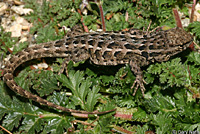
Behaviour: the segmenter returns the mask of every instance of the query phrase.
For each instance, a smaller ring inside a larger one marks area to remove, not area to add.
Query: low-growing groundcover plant
[[[41,63],[40,59],[34,60],[24,64],[15,72],[16,76],[15,80],[21,87],[54,103],[69,108],[79,110],[92,111],[96,110],[103,111],[117,108],[116,112],[113,112],[101,115],[80,115],[67,113],[41,105],[28,99],[21,97],[9,89],[1,79],[0,84],[0,125],[3,129],[0,133],[6,133],[5,129],[13,133],[26,133],[30,134],[37,133],[56,133],[54,134],[71,133],[131,133],[143,134],[146,133],[155,133],[159,134],[185,132],[200,132],[200,109],[199,100],[200,96],[199,92],[200,84],[200,55],[197,48],[193,51],[185,51],[166,62],[152,64],[143,68],[144,78],[147,84],[145,86],[146,89],[144,98],[139,90],[135,96],[132,96],[133,90],[130,88],[135,79],[135,75],[131,71],[129,65],[121,66],[97,66],[84,61],[74,64],[71,62],[67,64],[68,76],[65,74],[58,75],[63,63],[64,59],[60,58],[48,58],[42,59],[48,64],[51,69],[43,70],[35,69],[31,69],[30,65]],[[100,18],[99,7],[102,7],[107,32],[112,30],[117,31],[132,27],[140,29],[145,28],[146,30],[151,20],[151,30],[159,26],[176,27],[172,12],[172,8],[176,8],[188,18],[188,8],[184,5],[190,1],[161,0],[159,1],[151,0],[147,1],[143,0],[138,1],[126,0],[103,0],[99,2],[75,0],[52,0],[48,1],[44,0],[41,5],[35,0],[24,0],[27,8],[32,8],[34,12],[24,17],[33,24],[30,33],[38,35],[34,42],[37,44],[62,38],[66,33],[62,28],[63,26],[71,28],[78,24],[89,29],[95,30],[102,26]],[[1,45],[0,54],[5,58],[10,48],[14,46],[13,54],[21,50],[26,47],[28,43],[22,43],[17,48],[15,44],[17,40],[10,37],[10,33],[4,32],[1,27],[0,34],[0,39]],[[187,29],[195,34],[195,42],[199,43],[200,35],[200,22],[194,22],[189,25]]]

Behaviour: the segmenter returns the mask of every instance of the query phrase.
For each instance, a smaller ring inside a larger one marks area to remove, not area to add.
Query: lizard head
[[[177,27],[178,28],[171,29],[167,31],[166,32],[166,36],[165,34],[167,41],[167,43],[170,45],[168,46],[173,48],[174,47],[178,48],[177,47],[181,48],[180,49],[180,51],[182,51],[189,47],[189,46],[193,41],[193,36],[189,33],[184,30],[184,29]]]
[[[192,35],[181,28],[177,27],[178,28],[169,29],[171,30],[161,31],[160,34],[156,34],[161,36],[162,37],[155,36],[155,38],[158,38],[156,42],[156,44],[160,44],[160,49],[157,50],[160,51],[156,53],[158,54],[159,52],[159,56],[153,56],[155,60],[159,62],[166,61],[172,56],[177,54],[183,51],[188,48],[191,43],[192,45],[193,40],[193,36]]]

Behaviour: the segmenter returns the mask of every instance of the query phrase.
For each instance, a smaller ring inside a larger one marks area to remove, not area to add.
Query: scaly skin
[[[192,34],[191,35],[180,28],[176,28],[165,31],[155,32],[144,36],[143,31],[131,29],[126,32],[106,32],[83,34],[75,36],[70,37],[66,37],[63,39],[46,43],[36,44],[19,52],[11,57],[11,59],[5,64],[4,75],[4,80],[10,89],[11,89],[22,96],[37,102],[41,104],[61,110],[67,112],[87,114],[102,114],[110,112],[116,109],[102,112],[93,112],[81,111],[70,109],[57,105],[46,100],[25,90],[18,85],[14,80],[13,71],[20,65],[27,61],[38,58],[49,57],[61,57],[65,58],[67,63],[71,60],[77,62],[89,59],[95,64],[100,65],[108,65],[129,64],[133,73],[136,75],[136,79],[132,87],[136,86],[135,90],[133,94],[134,96],[139,86],[144,96],[145,88],[143,82],[143,74],[140,68],[149,64],[155,61],[161,62],[166,61],[172,56],[186,49],[190,45],[193,40]]]

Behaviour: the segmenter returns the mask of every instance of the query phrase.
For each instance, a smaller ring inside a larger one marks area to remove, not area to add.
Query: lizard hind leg
[[[137,62],[131,61],[130,62],[131,70],[133,71],[136,76],[136,78],[131,88],[132,90],[135,86],[135,88],[133,95],[134,97],[137,91],[138,87],[140,87],[140,89],[142,93],[142,94],[144,98],[144,94],[145,88],[143,83],[147,83],[143,80],[143,73],[140,67],[141,66],[138,66]]]

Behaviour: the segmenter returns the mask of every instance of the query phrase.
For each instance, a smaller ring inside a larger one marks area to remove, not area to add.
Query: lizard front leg
[[[64,58],[64,60],[61,66],[61,68],[59,72],[58,71],[58,75],[62,74],[64,71],[65,69],[65,72],[68,78],[68,72],[67,68],[68,62],[71,60],[68,58]]]
[[[133,96],[135,96],[135,95],[137,91],[137,90],[139,86],[143,95],[144,98],[144,94],[145,88],[143,83],[147,83],[143,80],[143,73],[140,67],[137,62],[131,60],[129,64],[131,68],[132,72],[134,72],[134,73],[136,76],[136,78],[131,88],[132,89],[136,86],[135,90],[134,91]]]

